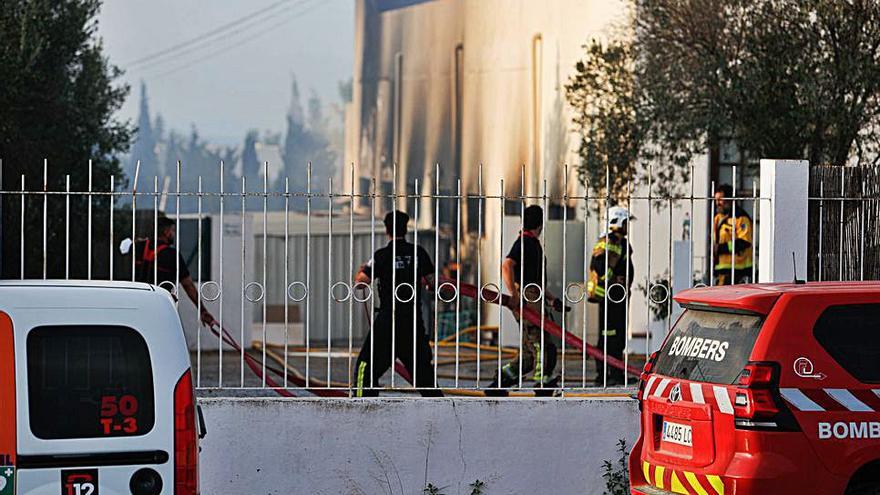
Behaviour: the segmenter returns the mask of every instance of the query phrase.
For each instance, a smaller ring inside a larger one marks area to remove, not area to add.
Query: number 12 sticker
[[[99,495],[98,469],[87,469],[85,470],[61,470],[61,495]]]

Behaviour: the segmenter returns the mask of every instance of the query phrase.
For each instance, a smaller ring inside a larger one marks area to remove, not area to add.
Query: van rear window
[[[29,417],[31,430],[38,438],[49,439],[92,438],[142,435],[148,433],[154,426],[154,396],[151,363],[146,342],[136,330],[120,326],[46,326],[34,328],[28,335],[27,345]]]
[[[733,384],[747,363],[759,333],[762,322],[761,316],[689,309],[681,317],[672,330],[670,335],[658,353],[655,369],[656,373],[671,377],[694,381],[721,384]]]

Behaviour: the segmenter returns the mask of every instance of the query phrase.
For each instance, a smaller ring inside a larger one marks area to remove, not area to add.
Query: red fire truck
[[[847,282],[743,285],[696,289],[682,292],[675,300],[686,309],[659,350],[650,357],[640,381],[641,434],[630,456],[631,493],[644,495],[685,494],[705,495],[784,494],[861,495],[880,494],[880,283]]]

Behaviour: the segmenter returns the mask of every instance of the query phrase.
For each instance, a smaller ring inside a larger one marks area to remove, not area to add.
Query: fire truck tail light
[[[734,413],[737,426],[745,428],[754,428],[795,430],[799,428],[779,396],[778,384],[779,374],[779,367],[777,363],[764,363],[750,362],[744,368],[737,381],[738,385],[734,398]]]
[[[738,380],[740,386],[755,388],[760,387],[769,387],[774,384],[775,366],[765,363],[748,363],[741,373]]]

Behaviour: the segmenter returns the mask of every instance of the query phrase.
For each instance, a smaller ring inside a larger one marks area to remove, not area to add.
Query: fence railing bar
[[[418,240],[419,226],[419,203],[417,199],[414,203],[414,243],[413,258],[414,262],[413,279],[413,295],[412,326],[412,367],[411,372],[413,381],[412,385],[418,388],[418,371],[419,367],[418,362],[417,348],[418,338],[417,317],[421,309],[418,294],[420,285],[419,280],[420,271],[419,270],[419,244]],[[419,190],[419,181],[417,177],[414,181],[414,190],[417,194]]]
[[[196,386],[201,388],[202,354],[202,329],[200,316],[202,309],[202,289],[203,291],[202,279],[203,275],[202,270],[203,265],[202,260],[202,245],[203,229],[202,206],[202,196],[197,196],[197,282],[196,284],[197,294],[195,324],[197,329],[196,336],[197,341],[196,354]],[[197,183],[198,191],[201,192],[203,187],[201,174],[197,179]],[[219,359],[222,360],[222,352],[219,352]]]
[[[247,240],[246,229],[246,214],[247,208],[246,201],[247,197],[245,193],[247,186],[246,176],[242,175],[241,180],[240,215],[240,230],[241,234],[240,253],[240,286],[241,290],[240,299],[240,338],[239,342],[241,343],[239,369],[240,367],[240,386],[244,388],[245,364],[245,301],[247,298],[246,263],[245,261]]]
[[[46,280],[46,266],[48,262],[49,254],[47,249],[49,232],[48,226],[49,216],[49,196],[45,195],[49,188],[49,160],[44,159],[43,162],[43,280]],[[91,222],[91,215],[89,215],[89,222]]]
[[[541,306],[540,312],[541,318],[539,341],[540,339],[540,351],[535,358],[535,366],[540,366],[541,374],[535,378],[540,378],[536,386],[543,390],[547,372],[545,356],[546,352],[545,329],[546,308],[547,302],[546,265],[544,255],[541,259],[535,261],[540,264],[541,282],[541,294],[539,303]],[[543,177],[542,198],[542,210],[543,214],[541,234],[541,245],[546,250],[546,227],[548,223],[547,179]],[[520,263],[524,263],[523,258]],[[546,175],[546,167],[544,171]]]
[[[326,386],[331,388],[331,350],[333,310],[334,291],[333,274],[333,193],[333,179],[332,176],[328,178],[328,229],[328,275],[327,320],[327,328],[326,349],[327,353],[326,364]]]
[[[568,268],[567,257],[567,245],[568,208],[569,206],[567,194],[569,190],[568,179],[569,181],[568,166],[566,163],[563,167],[563,186],[565,193],[562,205],[563,216],[562,231],[562,293],[558,296],[562,301],[563,309],[561,313],[561,325],[563,336],[567,331],[567,320],[565,308],[569,303],[568,296],[567,273]],[[561,338],[561,345],[560,388],[565,389],[566,353],[566,338]],[[546,191],[546,180],[545,182],[545,193]]]
[[[694,287],[694,258],[695,254],[694,245],[694,232],[696,224],[695,214],[694,210],[695,204],[694,195],[695,197],[695,165],[692,163],[690,167],[690,203],[688,231],[689,251],[689,274],[688,287]],[[756,190],[754,195],[757,195]]]
[[[140,160],[137,160],[136,163],[134,177],[132,184],[131,197],[131,238],[132,244],[131,249],[135,251],[137,237],[136,228],[136,219],[137,189],[140,172]],[[136,260],[137,256],[133,254],[131,261],[131,279],[133,283],[136,279]]]
[[[648,217],[647,222],[648,225],[647,230],[649,234],[647,237],[647,266],[645,280],[645,302],[646,320],[645,339],[646,345],[645,356],[651,355],[651,346],[652,332],[650,324],[651,320],[651,285],[652,287],[651,276],[652,246],[652,237],[650,233],[652,230],[652,215],[653,209],[652,201],[653,179],[653,164],[649,164],[648,187],[647,214]]]
[[[109,244],[108,249],[109,255],[108,259],[109,269],[109,280],[114,281],[114,224],[115,196],[111,195],[109,198]],[[109,188],[110,192],[115,192],[115,177],[111,173],[109,180]],[[69,191],[69,175],[66,183],[68,183],[67,188]],[[69,194],[67,199],[68,203],[67,208],[69,212]],[[69,253],[68,255],[68,263],[69,261]]]
[[[261,371],[262,387],[266,387],[267,349],[267,301],[268,297],[267,272],[267,254],[268,209],[268,185],[269,165],[269,161],[264,161],[263,178],[263,187],[264,195],[263,202],[262,233],[262,291],[261,309],[262,357]]]
[[[87,235],[87,279],[92,280],[92,235],[93,237],[92,221],[93,217],[92,212],[93,174],[93,162],[90,158],[88,161],[88,193],[87,198],[88,202],[87,211],[88,218]]]
[[[440,214],[440,185],[439,164],[435,162],[434,173],[434,189],[435,193],[434,210],[435,223],[434,226],[434,262],[435,269],[434,280],[435,287],[434,294],[434,330],[433,335],[435,353],[440,348],[439,343],[439,286],[440,282],[439,275],[439,246]],[[438,358],[433,360],[434,368],[434,387],[439,387],[439,367]]]
[[[65,280],[70,279],[70,198],[69,194],[65,196]],[[70,188],[70,176],[68,173],[65,177],[66,190],[69,192]],[[111,233],[111,261],[112,259],[112,231]],[[111,226],[112,224],[112,209],[111,211]],[[112,279],[112,264],[111,266],[111,281]]]
[[[175,230],[176,240],[174,241],[176,246],[180,246],[182,241],[182,233],[180,229],[180,185],[181,163],[179,159],[176,163],[176,183],[175,206]],[[178,307],[180,296],[180,253],[177,251],[175,258],[175,272],[173,284],[174,288],[173,292],[174,296],[175,306]],[[158,259],[156,263],[158,266]]]
[[[466,193],[460,195],[439,193],[431,196],[437,199],[457,200],[462,199],[503,199],[512,200],[543,201],[544,195],[505,195]],[[103,191],[71,190],[69,194],[96,197],[111,196],[124,197],[139,196],[152,197],[157,193],[146,191]],[[37,191],[4,190],[0,191],[0,196],[4,195],[17,196],[23,194],[27,196],[63,196],[67,194],[64,189],[57,190]],[[880,201],[880,196],[868,196],[862,197],[849,197],[827,196],[823,198],[809,196],[808,200],[827,200],[851,202],[863,201],[868,202]],[[259,191],[244,193],[247,198],[262,199],[265,195],[270,199],[276,198],[282,200],[286,195],[280,191],[270,191],[265,194]],[[671,196],[663,196],[664,201],[671,200],[676,203],[693,200],[702,201],[713,200],[711,196]],[[239,192],[222,192],[203,191],[202,196],[208,198],[232,197],[239,198],[243,195]],[[397,194],[377,194],[381,198],[419,199],[424,196],[408,193]],[[568,200],[602,201],[604,196],[567,195]],[[547,199],[552,202],[559,202],[566,198],[565,194],[548,194]],[[195,190],[181,192],[181,198],[197,198],[200,194]],[[290,192],[288,197],[305,199],[310,195],[306,192]],[[739,196],[725,199],[741,201],[751,201],[754,196]],[[372,194],[354,193],[354,199],[362,198],[369,199]],[[648,201],[648,196],[635,195],[629,199],[641,201]],[[772,201],[771,197],[759,196],[758,199],[764,201]],[[609,200],[614,200],[615,196],[609,196]],[[343,195],[348,198],[350,194]]]
[[[736,200],[731,199],[732,227],[731,235],[732,241],[732,249],[730,249],[730,285],[736,285],[736,274],[735,270],[736,266],[736,256],[737,224],[737,205]],[[732,196],[736,198],[737,192],[737,165],[732,165]],[[728,220],[724,219],[722,221],[726,222]]]
[[[460,369],[460,346],[461,328],[460,324],[461,312],[461,257],[461,234],[462,192],[461,179],[457,179],[457,191],[458,197],[456,203],[456,281],[455,308],[455,388],[459,387]]]
[[[865,221],[864,223],[865,212],[864,201],[859,201],[859,213],[860,245],[859,243],[860,251],[859,258],[860,280],[864,282],[864,268],[865,246]],[[860,181],[860,193],[863,198],[865,191],[865,185],[866,181],[864,179]]]
[[[589,318],[589,309],[588,282],[590,279],[590,246],[588,236],[590,221],[589,207],[588,200],[584,197],[584,217],[583,248],[583,280],[585,281],[584,288],[582,328],[582,342],[588,342],[588,333],[587,322]],[[586,389],[587,365],[587,347],[582,345],[581,354],[581,386]],[[589,188],[585,186],[584,190],[589,191]]]
[[[219,198],[219,224],[218,228],[219,234],[219,264],[220,268],[218,271],[219,284],[218,293],[219,304],[218,313],[218,320],[221,331],[218,334],[218,386],[222,387],[223,379],[223,369],[224,345],[223,336],[224,306],[224,299],[223,295],[224,285],[224,275],[223,271],[225,226],[224,209],[225,196],[223,195],[225,182],[224,178],[225,172],[225,163],[221,160],[219,164],[219,187],[221,194]]]
[[[376,195],[377,182],[375,178],[371,178],[371,185],[372,194],[371,199],[371,211],[370,220],[371,224],[370,235],[370,270],[371,268],[370,284],[371,294],[375,294],[376,285],[375,268],[376,236],[375,230],[376,208]],[[371,297],[370,303],[369,326],[370,345],[369,360],[369,369],[371,370],[369,378],[371,389],[375,387],[373,370],[375,365],[375,321],[374,310],[376,305],[375,300]],[[435,366],[435,386],[436,384],[436,368]]]
[[[519,287],[517,291],[518,297],[518,305],[519,309],[518,316],[519,335],[518,340],[518,388],[522,389],[523,377],[523,348],[524,326],[522,319],[525,294],[524,261],[524,225],[526,204],[525,173],[525,164],[520,167],[520,214],[519,237],[520,244],[519,265],[519,280],[514,282],[514,286],[519,282]],[[511,290],[513,294],[514,289],[512,286]]]
[[[477,295],[475,299],[476,309],[476,345],[477,349],[476,358],[476,387],[480,388],[482,371],[481,368],[482,346],[481,338],[483,333],[481,307],[483,291],[482,276],[483,234],[483,216],[484,198],[482,197],[484,193],[483,186],[483,164],[480,162],[478,170],[478,193],[479,195],[477,209],[477,226],[478,230],[477,241],[477,272],[476,279]],[[469,219],[472,214],[469,208],[468,213]]]
[[[155,194],[153,198],[153,245],[152,247],[154,251],[158,242],[158,214],[159,210],[158,203],[159,197],[158,176],[154,176],[154,190]],[[154,259],[153,266],[153,285],[158,285],[158,264]],[[89,254],[89,261],[90,259],[90,252]],[[88,277],[91,277],[90,273]]]
[[[604,234],[605,238],[604,253],[604,272],[603,270],[604,283],[605,295],[602,302],[604,309],[602,327],[600,338],[602,342],[603,353],[602,372],[602,387],[607,389],[608,383],[608,366],[607,362],[608,350],[608,319],[609,321],[608,308],[610,287],[608,274],[609,266],[608,252],[610,240],[610,219],[609,212],[610,206],[609,202],[610,184],[610,167],[606,162],[605,175],[605,184],[604,207],[605,227]]]
[[[499,238],[499,250],[498,277],[497,281],[498,291],[498,325],[497,348],[497,383],[500,388],[502,379],[502,360],[503,332],[503,311],[504,307],[503,300],[504,285],[502,264],[504,259],[504,233],[505,201],[503,197],[504,191],[504,180],[502,177],[499,182],[499,223],[500,227],[498,232]],[[512,291],[513,287],[507,287],[508,291]]]
[[[824,199],[822,199],[824,191],[824,183],[820,182],[819,186],[820,194],[819,202],[818,241],[818,260],[819,264],[818,269],[818,281],[822,281],[823,279],[824,260],[823,245],[823,235],[824,213]]]
[[[716,190],[715,181],[711,181],[710,189],[713,200],[710,203],[711,234],[710,239],[712,248],[710,250],[709,277],[709,285],[710,287],[715,285],[715,247],[717,244],[717,234],[718,227],[716,224],[716,208],[714,199]]]
[[[753,284],[758,282],[756,269],[758,264],[756,257],[758,253],[758,230],[754,228],[755,225],[759,225],[760,218],[759,217],[761,213],[758,207],[758,183],[752,178],[752,194],[754,198],[752,201],[752,211],[755,212],[755,218],[752,224],[752,279],[751,281]]]
[[[310,385],[310,369],[311,341],[310,337],[311,323],[311,286],[310,282],[311,278],[311,229],[312,185],[312,163],[308,161],[307,168],[307,186],[306,209],[307,214],[306,229],[306,263],[305,268],[306,282],[306,287],[308,288],[305,307],[306,307],[306,317],[304,337],[304,344],[306,349],[305,362],[305,382],[307,386]]]
[[[844,210],[845,202],[840,200],[839,238],[838,251],[839,266],[838,271],[838,280],[840,281],[844,279]],[[845,168],[840,166],[840,194],[842,198],[845,194]]]
[[[355,282],[354,233],[354,220],[355,200],[354,196],[355,168],[354,162],[350,166],[349,217],[349,281],[352,285],[351,295],[349,299],[348,338],[348,369],[347,374],[349,386],[349,396],[352,396],[351,379],[353,375],[353,364],[352,360],[354,331],[354,304],[355,300],[354,293],[356,286]]]
[[[284,176],[284,192],[285,190],[284,202],[284,295],[283,299],[284,303],[283,308],[284,316],[284,371],[283,384],[284,388],[289,388],[289,354],[290,356],[289,343],[290,339],[289,332],[289,319],[290,287],[289,278],[290,274],[289,263],[289,236],[290,232],[289,225],[289,203],[290,199],[289,182],[289,176]]]

